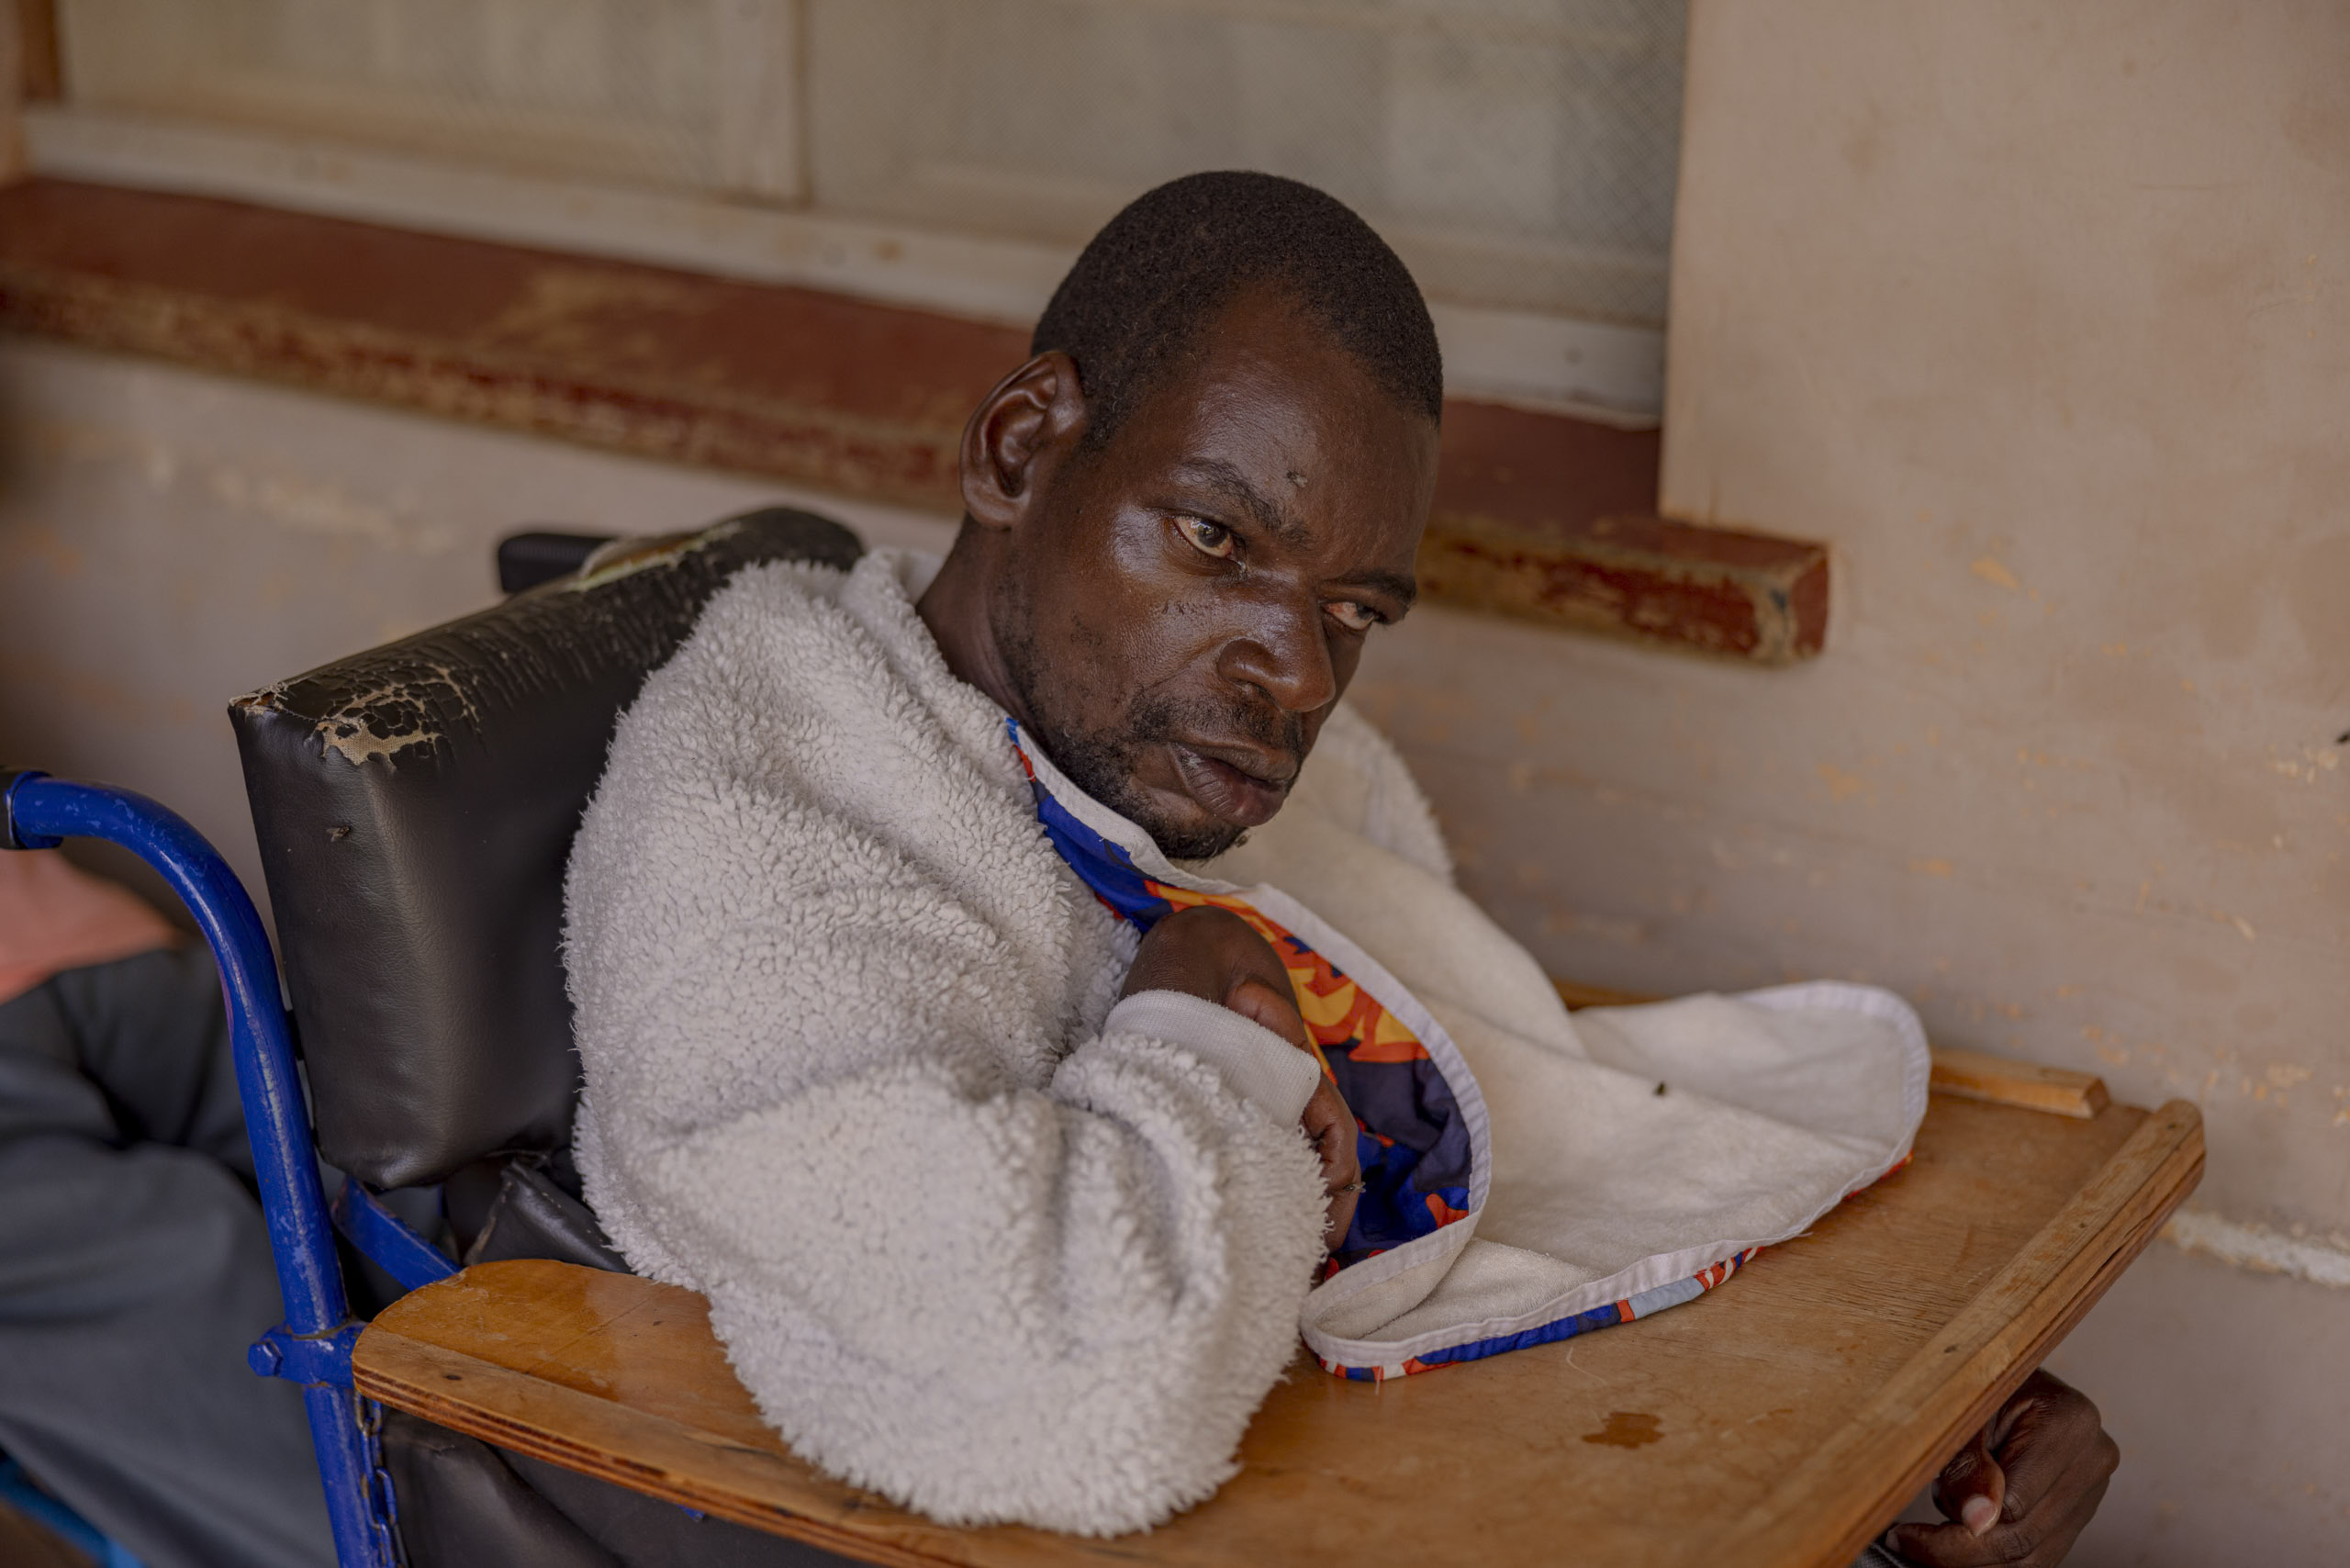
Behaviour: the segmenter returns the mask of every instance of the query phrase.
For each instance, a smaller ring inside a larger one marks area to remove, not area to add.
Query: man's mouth
[[[1220,747],[1212,750],[1179,744],[1171,747],[1186,793],[1214,816],[1243,827],[1259,826],[1277,813],[1285,800],[1295,773],[1294,765],[1277,762],[1270,756]]]

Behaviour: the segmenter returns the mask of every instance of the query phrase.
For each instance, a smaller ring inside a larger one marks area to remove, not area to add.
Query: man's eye
[[[1231,531],[1219,524],[1199,518],[1181,518],[1177,521],[1188,541],[1203,554],[1219,558],[1230,558],[1236,552],[1237,541]]]
[[[1326,607],[1328,613],[1349,631],[1363,632],[1379,623],[1382,618],[1375,611],[1355,601],[1334,601]]]

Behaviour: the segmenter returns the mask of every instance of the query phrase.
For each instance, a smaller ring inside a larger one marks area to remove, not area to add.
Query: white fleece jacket
[[[566,890],[566,958],[587,1081],[575,1138],[589,1204],[639,1271],[701,1291],[743,1382],[797,1451],[833,1473],[952,1523],[1015,1520],[1088,1534],[1143,1528],[1208,1495],[1228,1476],[1245,1424],[1295,1349],[1298,1310],[1320,1252],[1319,1166],[1295,1124],[1318,1069],[1275,1035],[1196,999],[1148,992],[1111,1010],[1136,941],[1070,874],[1044,837],[997,707],[950,674],[912,601],[934,563],[877,550],[850,573],[775,565],[741,573],[622,720],[574,852]]]
[[[622,721],[575,851],[567,890],[567,957],[587,1081],[576,1142],[591,1206],[634,1267],[705,1293],[738,1373],[796,1451],[833,1472],[948,1522],[1020,1521],[1091,1534],[1143,1528],[1210,1494],[1231,1472],[1238,1437],[1303,1332],[1327,1364],[1377,1376],[1574,1330],[1585,1312],[1610,1323],[1690,1299],[1755,1246],[1783,1239],[1903,1158],[1925,1102],[1927,1056],[1914,1014],[1886,992],[1827,984],[1569,1016],[1535,960],[1460,892],[1428,808],[1392,746],[1342,704],[1280,816],[1214,863],[1150,873],[1254,890],[1312,922],[1464,1060],[1491,1192],[1473,1215],[1308,1288],[1323,1214],[1316,1164],[1295,1124],[1316,1074],[1311,1058],[1221,1007],[1159,991],[1112,1004],[1135,944],[1047,841],[999,709],[950,674],[912,605],[936,561],[877,550],[849,573],[776,565],[742,573]],[[1111,817],[1139,867],[1156,849]]]

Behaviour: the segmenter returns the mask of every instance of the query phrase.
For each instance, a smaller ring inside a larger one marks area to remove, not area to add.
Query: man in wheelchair
[[[751,519],[593,562],[575,578],[242,698],[233,708],[308,1074],[307,1107],[265,934],[218,856],[152,801],[0,768],[0,847],[108,836],[166,872],[219,955],[254,1162],[241,1166],[225,1089],[160,1138],[99,1020],[110,969],[161,972],[152,927],[38,964],[0,1020],[1,1159],[20,1172],[0,1223],[0,1439],[56,1476],[106,1450],[195,1512],[232,1484],[196,1426],[148,1419],[134,1453],[124,1423],[200,1387],[140,1374],[97,1330],[62,1354],[33,1284],[94,1226],[67,1212],[74,1192],[130,1193],[174,1137],[237,1209],[242,1175],[260,1187],[286,1320],[252,1349],[252,1369],[301,1383],[344,1562],[806,1562],[822,1554],[463,1436],[353,1381],[362,1336],[335,1265],[316,1157],[349,1171],[334,1224],[402,1287],[445,1280],[452,1261],[387,1215],[375,1190],[440,1188],[463,1264],[553,1257],[699,1290],[738,1379],[802,1459],[939,1519],[1112,1535],[1151,1527],[1214,1493],[1299,1338],[1332,1374],[1382,1381],[1554,1340],[1686,1303],[1905,1159],[1926,1098],[1924,1036],[1898,998],[1832,983],[1569,1014],[1536,962],[1461,895],[1428,805],[1393,747],[1341,700],[1368,639],[1407,613],[1436,470],[1443,379],[1433,327],[1409,273],[1359,218],[1312,188],[1259,174],[1207,174],[1145,195],[1090,244],[1037,326],[1032,354],[970,416],[959,454],[965,519],[946,558],[875,550],[805,513]],[[2116,1455],[2086,1398],[2037,1372],[1941,1474],[1942,1524],[1900,1526],[1889,1545],[1925,1564],[2056,1562],[2095,1511]],[[318,1518],[253,1491],[188,1530],[140,1536],[155,1563],[304,1560]],[[173,1255],[114,1249],[118,1305],[185,1335],[218,1314],[174,1312]],[[193,1001],[149,1045],[218,1066],[219,1008]],[[263,1389],[241,1458],[283,1460],[294,1417],[272,1383]],[[266,1294],[247,1237],[228,1329]],[[67,1142],[91,1182],[42,1178]]]
[[[1430,319],[1403,264],[1349,210],[1311,188],[1261,175],[1214,174],[1149,192],[1092,241],[1037,325],[1033,356],[987,396],[962,438],[963,526],[945,561],[878,550],[850,569],[776,564],[737,576],[622,720],[570,865],[565,948],[586,1078],[575,1141],[589,1205],[636,1271],[702,1291],[740,1376],[794,1449],[822,1467],[940,1518],[1109,1534],[1149,1527],[1212,1493],[1299,1333],[1333,1372],[1384,1378],[1579,1330],[1578,1249],[1617,1248],[1647,1311],[1695,1295],[1749,1254],[1703,1252],[1724,1236],[1777,1239],[1899,1160],[1917,1115],[1897,1087],[1900,1021],[1818,1047],[1873,1002],[1807,995],[1568,1018],[1531,958],[1460,896],[1430,812],[1393,749],[1341,700],[1368,638],[1406,614],[1436,472],[1442,374]],[[1924,1563],[2054,1562],[2088,1520],[2113,1463],[2093,1406],[2042,1374],[1942,1475],[1943,1526],[1904,1526],[1895,1545]],[[1718,1064],[1803,1052],[1818,1126]],[[1686,1228],[1634,1237],[1607,1228],[1639,1192],[1686,1178]],[[1696,1282],[1640,1268],[1703,1255]],[[1599,1165],[1643,1182],[1615,1204]],[[1557,1214],[1572,1175],[1584,1213]],[[1502,1313],[1519,1338],[1478,1337]]]

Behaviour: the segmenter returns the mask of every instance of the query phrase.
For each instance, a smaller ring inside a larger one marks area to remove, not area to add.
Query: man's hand
[[[1342,1246],[1363,1189],[1357,1150],[1358,1124],[1335,1084],[1326,1077],[1319,1081],[1300,1121],[1308,1138],[1320,1155],[1327,1200],[1324,1238],[1326,1250],[1335,1252]]]
[[[1983,1429],[1942,1472],[1935,1484],[1935,1504],[1952,1523],[1936,1526],[1907,1524],[1895,1527],[1888,1544],[1906,1560],[1928,1568],[2051,1568],[2062,1561],[2094,1514],[2120,1462],[2119,1447],[2102,1428],[2098,1411],[2086,1396],[2043,1371],[2036,1371]]]
[[[1237,1012],[1316,1057],[1295,1003],[1286,970],[1270,946],[1241,916],[1214,906],[1198,906],[1166,916],[1143,937],[1121,995],[1158,989],[1187,992]],[[1328,1200],[1325,1234],[1326,1248],[1335,1250],[1348,1232],[1361,1188],[1354,1117],[1327,1075],[1319,1080],[1300,1123],[1320,1156]]]

